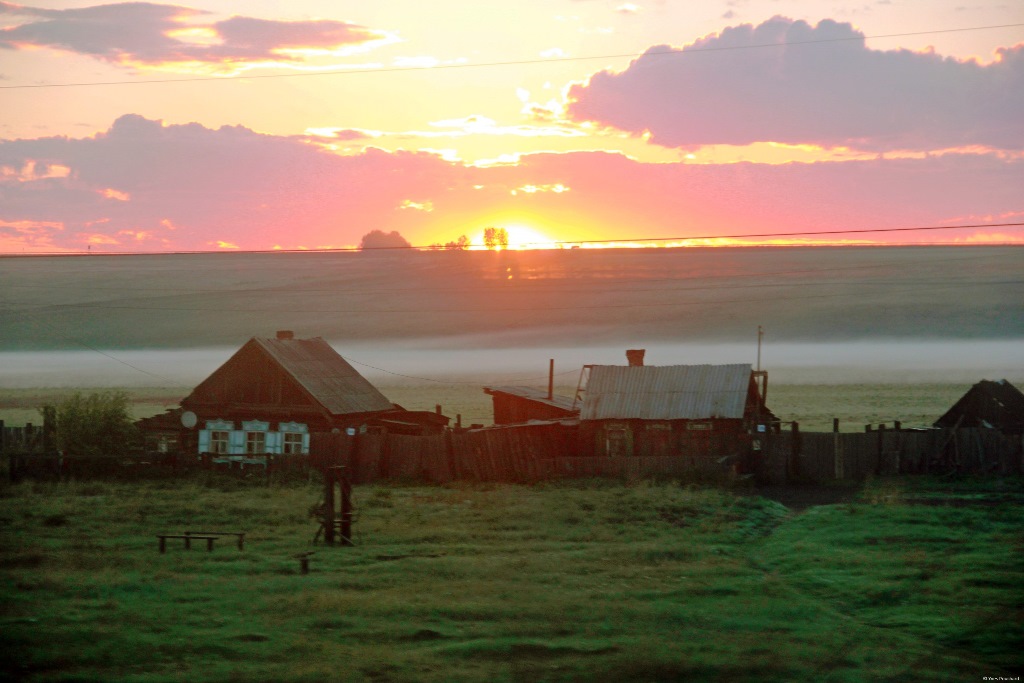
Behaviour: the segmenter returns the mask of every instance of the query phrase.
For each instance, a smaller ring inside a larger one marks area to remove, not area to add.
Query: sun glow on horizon
[[[561,242],[548,236],[533,228],[521,224],[514,223],[510,224],[495,224],[494,227],[505,230],[508,237],[508,245],[497,249],[520,250],[547,249],[560,248]],[[484,233],[482,229],[470,235],[470,250],[487,250],[484,239]]]

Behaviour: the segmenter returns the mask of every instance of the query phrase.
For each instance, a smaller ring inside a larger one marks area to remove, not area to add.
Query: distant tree
[[[452,241],[445,243],[444,248],[448,250],[463,250],[467,249],[470,243],[468,237],[462,234],[456,241]]]
[[[484,244],[487,249],[492,249],[499,248],[504,249],[508,247],[508,234],[506,228],[487,227],[484,231]]]
[[[397,231],[393,231],[389,233],[385,233],[380,230],[373,230],[362,237],[359,248],[362,249],[407,248],[412,245]]]
[[[108,391],[84,395],[76,391],[56,405],[56,447],[69,455],[82,457],[124,456],[137,444],[138,434],[130,415],[128,395],[124,392]]]

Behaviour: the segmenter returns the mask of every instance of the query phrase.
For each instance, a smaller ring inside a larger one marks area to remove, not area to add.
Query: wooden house
[[[941,417],[935,422],[934,426],[947,429],[968,428],[993,429],[1007,435],[1024,435],[1024,394],[1007,380],[1003,379],[998,381],[982,380],[974,385]]]
[[[225,455],[308,453],[310,433],[364,429],[375,425],[398,432],[418,434],[440,432],[447,426],[448,418],[431,412],[407,411],[392,403],[363,377],[322,338],[296,339],[291,332],[282,331],[274,338],[252,338],[227,361],[194,389],[181,403],[183,425],[195,432],[193,441],[198,452]]]
[[[744,455],[750,450],[753,432],[758,424],[769,424],[776,420],[767,408],[751,367],[746,364],[645,366],[631,358],[631,366],[588,366],[580,413],[581,448],[591,450],[593,455],[614,457],[687,455],[691,456]]]

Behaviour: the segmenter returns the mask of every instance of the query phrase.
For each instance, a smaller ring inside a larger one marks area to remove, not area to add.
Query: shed
[[[580,415],[584,441],[591,440],[595,455],[619,456],[696,455],[721,455],[745,452],[750,444],[749,432],[756,423],[769,423],[776,420],[765,405],[750,364],[725,365],[619,366],[590,365]]]
[[[1024,435],[1024,394],[1005,379],[996,381],[982,380],[974,385],[941,417],[933,425],[937,427],[951,429],[957,427],[994,429],[1006,435]]]
[[[498,425],[519,424],[534,420],[556,420],[579,417],[579,408],[575,406],[572,398],[551,394],[534,388],[513,386],[498,386],[496,387],[484,387],[484,392],[492,396],[494,413],[494,423]]]
[[[296,339],[291,332],[282,331],[274,338],[253,337],[197,387],[181,403],[185,425],[196,428],[196,446],[199,453],[240,455],[257,453],[282,454],[308,453],[310,432],[355,428],[387,418],[402,424],[403,431],[435,432],[443,430],[449,420],[443,416],[415,411],[406,411],[392,403],[363,377],[322,338]]]

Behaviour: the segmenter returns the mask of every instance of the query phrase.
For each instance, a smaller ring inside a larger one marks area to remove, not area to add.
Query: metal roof
[[[394,405],[378,390],[363,377],[322,338],[298,339],[255,338],[251,340],[261,347],[319,403],[332,414],[336,415],[371,412],[394,409]]]
[[[583,397],[580,420],[626,419],[668,420],[675,419],[743,418],[751,379],[752,367],[748,364],[719,365],[629,366],[592,366]]]
[[[556,395],[548,398],[547,392],[530,387],[512,386],[496,386],[494,387],[484,387],[484,391],[489,394],[498,393],[502,393],[551,406],[571,412],[576,412],[572,398]]]

